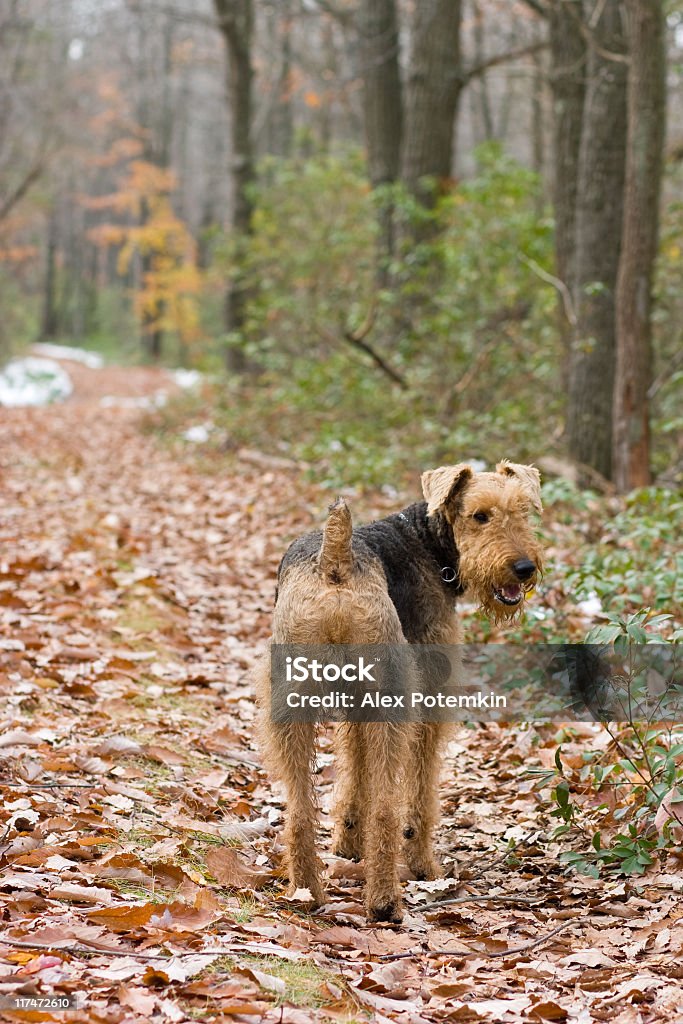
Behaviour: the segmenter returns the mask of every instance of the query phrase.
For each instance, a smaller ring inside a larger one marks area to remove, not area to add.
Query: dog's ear
[[[537,468],[533,466],[512,463],[505,459],[496,465],[496,472],[519,480],[532,503],[535,510],[540,514],[543,510],[541,499],[541,481],[540,474]]]
[[[473,476],[472,467],[466,464],[459,464],[454,466],[440,467],[434,470],[429,470],[422,474],[421,480],[424,497],[428,504],[427,513],[431,515],[438,510],[443,510],[447,513],[453,513],[458,498]]]

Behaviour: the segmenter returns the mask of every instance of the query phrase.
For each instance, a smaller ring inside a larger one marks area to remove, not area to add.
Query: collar
[[[450,566],[443,566],[440,570],[440,575],[443,582],[447,584],[452,584],[457,582],[458,576],[456,570]],[[398,515],[417,536],[416,532],[408,519],[404,513],[400,512]]]

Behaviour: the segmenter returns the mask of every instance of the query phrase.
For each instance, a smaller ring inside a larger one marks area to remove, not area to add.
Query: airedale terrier
[[[298,538],[287,551],[279,567],[272,640],[276,644],[458,644],[463,636],[455,611],[455,600],[463,594],[475,599],[494,621],[513,619],[541,571],[542,553],[534,532],[532,512],[541,512],[540,477],[536,468],[502,461],[493,472],[476,472],[466,464],[438,468],[422,474],[423,500],[378,522],[353,528],[347,504],[339,499],[331,508],[323,531]],[[342,856],[365,860],[367,913],[370,920],[401,921],[401,900],[398,866],[401,846],[410,872],[421,880],[439,874],[432,847],[432,834],[438,819],[439,754],[447,727],[440,723],[400,724],[388,722],[340,723],[336,736],[339,781],[335,812],[335,852]],[[287,787],[286,864],[291,889],[308,888],[316,905],[323,901],[321,866],[316,850],[317,809],[312,774],[315,756],[316,724],[304,722],[279,723],[269,717],[270,663],[267,657],[259,669],[257,683],[267,761]]]

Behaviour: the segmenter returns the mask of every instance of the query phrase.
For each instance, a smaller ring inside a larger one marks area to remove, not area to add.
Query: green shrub
[[[560,355],[553,323],[555,296],[530,268],[528,261],[546,263],[551,259],[551,225],[536,215],[538,179],[504,155],[499,146],[481,148],[478,176],[442,197],[434,211],[426,214],[399,186],[378,195],[370,192],[359,154],[268,163],[257,202],[248,256],[248,277],[254,288],[245,335],[248,354],[264,368],[259,382],[227,388],[224,416],[228,429],[253,443],[277,446],[315,465],[315,475],[332,485],[390,483],[407,468],[429,462],[515,453],[519,457],[536,453],[540,421],[544,436],[559,424],[562,390],[555,371]],[[393,203],[404,240],[390,269],[391,287],[378,287],[375,273],[376,203]],[[364,340],[406,381],[403,390],[344,337],[366,321],[373,310],[373,327]],[[222,259],[229,274],[234,253],[225,245]]]
[[[627,722],[604,721],[593,750],[589,741],[579,755],[563,756],[563,742],[574,739],[571,726],[566,727],[558,747],[553,771],[531,770],[540,788],[549,789],[553,807],[550,815],[560,821],[551,836],[572,847],[561,852],[560,859],[571,870],[596,877],[607,872],[627,875],[642,874],[658,859],[663,865],[669,854],[679,849],[683,833],[683,724],[657,720],[659,705],[655,705],[648,719],[638,720],[631,711]],[[592,644],[613,644],[628,666],[633,644],[664,643],[660,627],[670,616],[655,616],[647,608],[625,617],[612,616],[608,623],[592,628],[585,641]],[[637,708],[637,672],[627,685],[633,698],[632,708]],[[683,636],[683,630],[672,633],[668,642],[675,645]],[[676,675],[677,654],[672,653],[668,668]]]

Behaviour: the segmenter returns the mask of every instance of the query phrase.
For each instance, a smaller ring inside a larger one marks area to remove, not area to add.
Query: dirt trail
[[[131,1021],[239,1020],[392,1019],[410,1024],[435,1020],[618,1020],[624,1022],[668,1019],[679,1000],[677,951],[683,946],[674,878],[640,894],[628,883],[565,878],[546,837],[552,824],[516,767],[527,758],[553,759],[537,733],[482,729],[452,743],[443,786],[445,815],[439,843],[447,872],[461,877],[411,888],[404,929],[365,927],[358,866],[328,857],[329,904],[316,919],[286,901],[278,873],[281,800],[258,766],[248,672],[268,631],[275,570],[287,539],[312,525],[326,498],[292,472],[210,457],[197,461],[184,443],[160,440],[142,428],[144,412],[132,401],[174,389],[168,373],[152,369],[91,369],[67,362],[75,394],[64,404],[38,409],[0,410],[0,777],[4,798],[0,839],[0,992],[25,996],[82,993],[83,1009],[35,1019]],[[328,737],[324,737],[318,770],[326,832],[333,775]],[[425,916],[411,909],[449,890],[465,901]],[[5,1004],[0,1019],[28,1019]],[[509,840],[518,844],[514,860],[505,863]],[[410,951],[420,956],[382,961]]]
[[[63,404],[37,409],[1,410],[0,415],[0,467],[5,491],[4,544],[11,547],[13,559],[44,557],[53,576],[53,598],[69,571],[73,577],[67,588],[72,595],[91,591],[99,573],[129,563],[131,575],[147,568],[156,585],[185,615],[189,639],[204,632],[207,619],[215,624],[209,642],[193,646],[192,657],[226,665],[237,656],[248,662],[265,634],[272,600],[273,567],[278,561],[282,534],[291,529],[298,496],[291,475],[279,473],[272,509],[263,506],[275,481],[273,475],[243,463],[234,477],[195,472],[185,457],[187,446],[166,447],[140,429],[140,401],[177,390],[169,373],[151,368],[110,368],[95,370],[65,362],[75,386],[73,397]],[[89,601],[80,611],[93,617]]]

